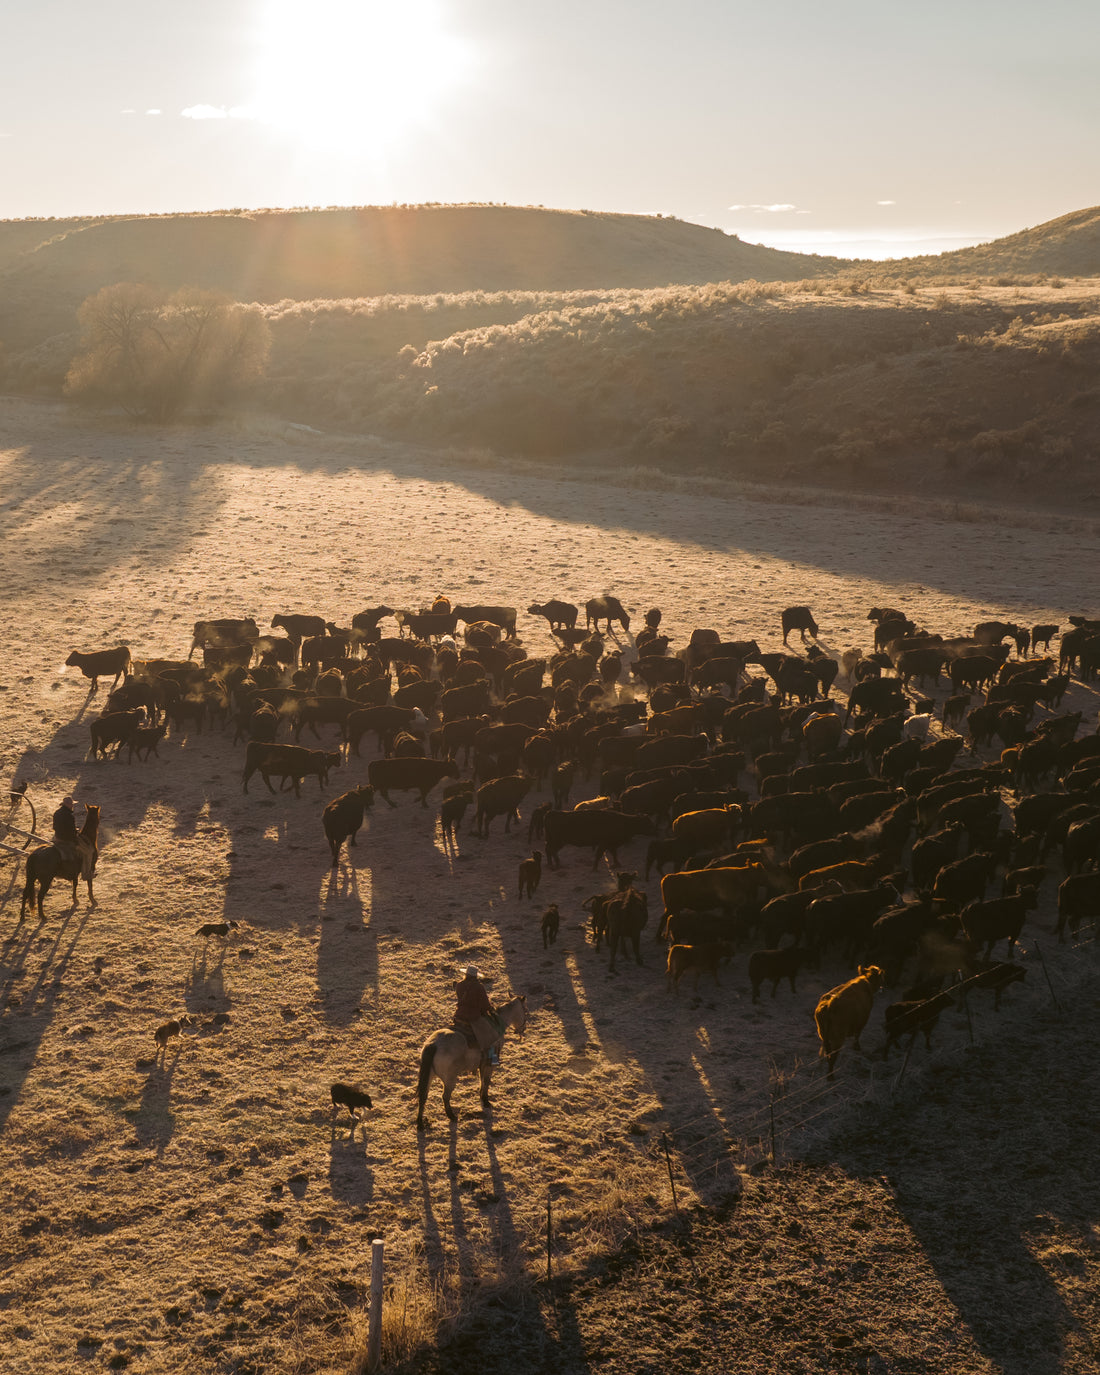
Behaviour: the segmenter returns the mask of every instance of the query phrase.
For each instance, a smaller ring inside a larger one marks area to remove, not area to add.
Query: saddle
[[[464,1034],[469,1048],[474,1049],[479,1049],[479,1044],[470,1023],[455,1017],[453,1020],[453,1027]]]

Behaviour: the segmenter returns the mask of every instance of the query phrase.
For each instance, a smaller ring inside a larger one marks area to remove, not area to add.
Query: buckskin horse
[[[69,880],[72,884],[72,901],[74,908],[77,900],[77,887],[82,868],[81,860],[66,861],[55,844],[36,848],[26,858],[26,880],[22,896],[20,919],[24,917],[28,904],[35,902],[35,887],[37,882],[37,907],[40,920],[44,920],[43,901],[55,879]],[[100,816],[100,806],[89,804],[86,809],[86,817],[80,832],[81,837],[90,842],[92,849],[91,875],[86,880],[90,905],[95,905],[93,882],[98,853],[98,835]]]
[[[494,1068],[487,1057],[478,1047],[470,1047],[463,1031],[447,1028],[438,1030],[424,1045],[421,1052],[418,1086],[418,1110],[416,1124],[418,1132],[424,1128],[423,1116],[429,1085],[433,1074],[443,1082],[443,1103],[447,1116],[453,1121],[458,1118],[451,1105],[451,1095],[458,1077],[463,1074],[480,1072],[481,1100],[484,1110],[489,1108],[488,1090]],[[508,1027],[512,1027],[522,1039],[527,1023],[526,995],[518,995],[501,1005],[494,1013],[502,1040]]]

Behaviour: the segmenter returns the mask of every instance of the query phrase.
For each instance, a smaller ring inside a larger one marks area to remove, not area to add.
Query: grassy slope
[[[1100,391],[1092,383],[1100,353],[1096,282],[1033,275],[1100,272],[1100,215],[1089,209],[977,249],[889,264],[849,263],[776,252],[672,219],[468,205],[0,224],[0,339],[8,346],[7,388],[57,395],[78,342],[72,323],[79,300],[105,283],[127,278],[214,286],[264,305],[274,333],[271,368],[261,404],[288,418],[328,429],[379,432],[439,445],[477,446],[539,459],[585,456],[762,479],[895,488],[965,497],[992,475],[1007,480],[1006,495],[1032,499],[1037,474],[1052,477],[1044,496],[1060,502],[1092,500]]]
[[[0,269],[4,276],[4,305],[0,310],[0,339],[24,346],[71,327],[73,313],[85,296],[119,280],[139,280],[170,289],[183,285],[213,286],[247,302],[513,289],[569,290],[581,287],[640,286],[754,277],[786,280],[839,268],[839,260],[813,258],[745,244],[718,231],[665,218],[505,207],[439,206],[167,216],[68,223],[36,222],[28,235],[25,222],[0,223]]]
[[[933,256],[917,257],[903,260],[906,275],[935,278],[1036,274],[1059,274],[1067,276],[1091,276],[1096,274],[1100,263],[1100,208],[1094,207],[1077,211],[986,244]],[[876,275],[900,270],[901,264],[874,264]]]

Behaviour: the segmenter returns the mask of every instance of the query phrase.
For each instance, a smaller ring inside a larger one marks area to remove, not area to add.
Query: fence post
[[[915,1042],[917,1032],[915,1031],[911,1034],[902,1067],[894,1084],[892,1093],[896,1093],[904,1076]]]
[[[552,1278],[552,1260],[551,1251],[552,1229],[552,1204],[551,1197],[548,1191],[546,1207],[546,1276],[548,1285]]]
[[[380,1237],[372,1240],[370,1297],[367,1360],[366,1367],[367,1371],[375,1371],[380,1364],[381,1353],[384,1259],[384,1242]]]
[[[673,1173],[673,1169],[669,1150],[667,1134],[662,1132],[662,1144],[666,1158],[666,1162],[669,1176],[673,1202],[675,1211],[679,1212]]]
[[[1036,952],[1040,959],[1044,974],[1052,1000],[1056,1010],[1061,1011],[1060,1005],[1056,996],[1046,963],[1039,945],[1035,940],[1034,947]]]

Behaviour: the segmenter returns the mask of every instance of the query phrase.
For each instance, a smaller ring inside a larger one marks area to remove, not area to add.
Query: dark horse
[[[81,875],[81,860],[65,860],[56,845],[38,847],[28,855],[26,861],[26,880],[22,896],[20,919],[25,915],[27,906],[35,901],[35,885],[38,884],[37,905],[39,919],[44,920],[43,901],[55,878],[69,880],[72,884],[72,901],[75,908],[77,897],[77,885]],[[89,903],[94,906],[93,880],[98,854],[98,836],[100,809],[98,805],[88,805],[86,818],[79,834],[91,844],[93,857],[90,875],[87,880]]]
[[[464,1031],[446,1028],[438,1031],[425,1043],[421,1053],[417,1096],[418,1100],[417,1130],[424,1128],[423,1117],[430,1080],[434,1074],[442,1080],[444,1109],[452,1122],[458,1116],[449,1102],[457,1079],[462,1074],[480,1072],[482,1107],[487,1110],[489,1106],[488,1093],[493,1067],[487,1056],[478,1047],[469,1047]],[[513,1027],[522,1038],[527,1022],[526,997],[520,994],[498,1007],[495,1014],[502,1040],[508,1027]]]

